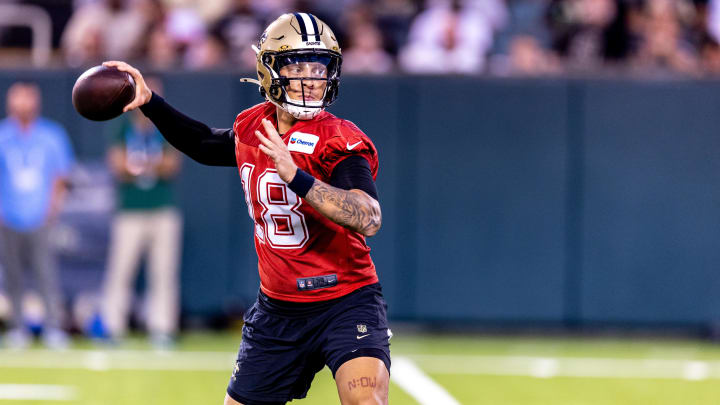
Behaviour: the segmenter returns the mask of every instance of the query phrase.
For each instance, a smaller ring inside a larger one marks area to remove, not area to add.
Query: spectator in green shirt
[[[173,180],[179,172],[181,161],[179,153],[167,143],[152,123],[139,111],[132,111],[121,118],[121,123],[115,132],[108,153],[108,165],[117,182],[117,211],[112,224],[110,246],[102,302],[102,318],[107,331],[112,339],[119,340],[126,334],[134,284],[138,272],[140,259],[147,252],[147,328],[153,344],[159,347],[169,347],[177,331],[179,314],[179,287],[178,274],[181,246],[182,218],[175,204],[172,187]],[[152,83],[154,89],[159,89],[160,82]]]

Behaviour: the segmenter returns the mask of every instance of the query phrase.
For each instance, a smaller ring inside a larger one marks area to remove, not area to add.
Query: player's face
[[[279,74],[290,79],[297,78],[301,78],[304,80],[290,80],[290,84],[286,86],[286,90],[290,98],[295,100],[316,101],[320,101],[323,97],[327,83],[327,68],[324,64],[317,62],[302,62],[284,66],[279,70]]]

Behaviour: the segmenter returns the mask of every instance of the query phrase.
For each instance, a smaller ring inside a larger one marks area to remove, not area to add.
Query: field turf
[[[720,346],[703,341],[670,339],[548,338],[427,335],[399,333],[392,340],[392,357],[414,365],[449,395],[456,404],[573,405],[580,404],[604,405],[631,404],[720,404]],[[37,346],[23,352],[0,349],[0,404],[72,404],[95,405],[136,404],[168,405],[185,404],[221,404],[239,341],[238,334],[191,333],[184,336],[175,351],[155,352],[140,338],[133,338],[120,347],[98,347],[87,341],[75,341],[72,349],[64,352],[51,352]],[[291,402],[304,405],[338,404],[336,388],[327,368],[316,377],[307,399]],[[396,405],[421,404],[412,395],[426,397],[428,385],[420,381],[401,384],[394,368],[389,402]],[[406,373],[398,368],[397,374]]]

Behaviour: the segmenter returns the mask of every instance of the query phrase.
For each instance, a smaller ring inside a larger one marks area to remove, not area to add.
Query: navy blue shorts
[[[391,334],[387,321],[386,306],[379,283],[361,288],[345,296],[332,300],[314,303],[296,303],[271,299],[261,292],[255,304],[245,313],[242,339],[236,363],[227,391],[230,397],[246,405],[256,405],[283,404],[294,399],[304,398],[316,373],[327,364],[334,376],[339,367],[347,361],[359,357],[373,357],[382,360],[390,371],[389,341]]]

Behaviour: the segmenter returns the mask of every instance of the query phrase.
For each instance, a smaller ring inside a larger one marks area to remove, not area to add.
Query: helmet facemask
[[[262,35],[257,45],[251,45],[257,55],[257,79],[243,78],[241,82],[255,83],[260,86],[260,94],[279,108],[289,113],[297,119],[304,120],[311,119],[337,99],[342,59],[339,44],[332,31],[326,24],[312,14],[297,12],[283,14],[269,25]],[[292,72],[285,68],[298,67]]]
[[[333,103],[337,97],[340,71],[341,59],[337,52],[321,49],[308,49],[306,50],[295,50],[277,53],[271,52],[265,52],[261,57],[261,62],[271,75],[270,84],[267,95],[269,100],[298,119],[303,120],[312,119],[325,108]],[[317,95],[318,88],[322,88],[322,95]]]

